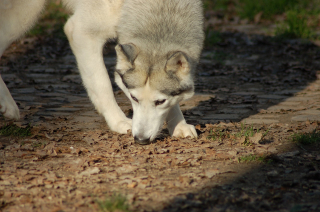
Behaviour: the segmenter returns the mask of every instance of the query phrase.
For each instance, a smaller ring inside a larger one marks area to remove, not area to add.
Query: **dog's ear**
[[[127,65],[133,65],[134,61],[138,55],[139,54],[139,50],[134,44],[130,43],[128,44],[119,44],[115,47],[118,59],[118,62],[125,62],[130,63]]]
[[[166,69],[167,73],[169,71],[176,73],[178,75],[186,75],[190,73],[190,63],[189,63],[187,55],[185,53],[178,51],[169,55],[169,57],[166,64]]]

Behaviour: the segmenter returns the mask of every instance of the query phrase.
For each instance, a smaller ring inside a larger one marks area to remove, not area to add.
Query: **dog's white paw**
[[[125,134],[130,130],[132,129],[132,119],[126,118],[125,119],[111,124],[109,124],[109,126],[111,130],[121,134]]]
[[[192,138],[196,138],[198,137],[195,127],[192,125],[191,125],[184,123],[179,123],[175,128],[172,134],[173,137],[186,137],[190,136]]]
[[[20,116],[18,107],[15,102],[10,95],[10,98],[8,98],[0,99],[0,111],[4,116],[5,117],[10,119],[14,119],[16,120],[20,119]]]

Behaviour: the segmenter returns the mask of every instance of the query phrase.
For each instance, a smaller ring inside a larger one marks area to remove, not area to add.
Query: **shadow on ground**
[[[249,36],[242,34],[226,33],[222,42],[212,49],[206,49],[203,54],[197,79],[197,88],[199,92],[194,99],[208,99],[200,102],[196,107],[190,109],[185,112],[189,120],[195,124],[241,122],[247,125],[262,129],[270,129],[268,138],[252,148],[258,151],[258,148],[271,143],[277,149],[264,153],[257,151],[254,155],[267,155],[268,161],[257,163],[253,160],[244,166],[243,161],[228,161],[228,158],[212,160],[212,169],[216,166],[221,169],[217,163],[225,163],[225,167],[229,168],[219,175],[219,170],[214,180],[209,182],[199,190],[184,194],[174,198],[164,211],[316,211],[320,209],[319,201],[320,197],[319,145],[304,147],[291,142],[293,134],[298,131],[309,132],[319,127],[320,115],[319,103],[320,99],[319,62],[319,48],[311,43],[298,40],[276,41],[271,38],[258,35]],[[212,129],[222,132],[228,132],[228,127],[222,128],[217,125]],[[239,153],[235,143],[229,146],[235,145],[232,149]],[[310,128],[310,121],[315,123]],[[247,156],[237,156],[241,159]],[[231,151],[227,147],[226,152]],[[230,159],[235,158],[230,155]]]

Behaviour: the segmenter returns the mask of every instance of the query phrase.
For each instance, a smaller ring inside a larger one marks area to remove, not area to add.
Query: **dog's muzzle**
[[[134,138],[135,143],[142,145],[147,145],[151,143],[150,138],[146,139],[139,139],[136,135]]]

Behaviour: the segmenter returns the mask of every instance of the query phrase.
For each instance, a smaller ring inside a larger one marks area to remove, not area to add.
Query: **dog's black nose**
[[[134,138],[135,143],[142,145],[147,145],[151,143],[150,140],[150,138],[146,139],[141,139],[136,136]]]

